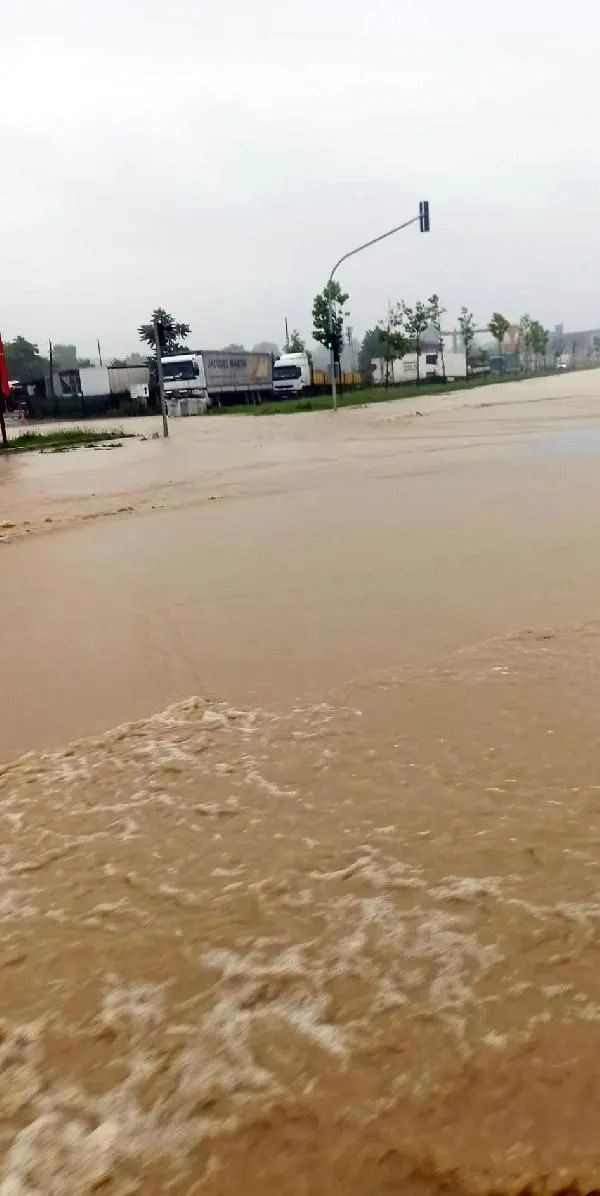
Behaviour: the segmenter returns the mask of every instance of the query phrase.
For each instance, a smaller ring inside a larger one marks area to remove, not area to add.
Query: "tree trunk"
[[[420,384],[420,338],[418,335],[416,339],[417,372],[416,383],[418,388]]]
[[[341,392],[341,369],[340,352],[339,348],[336,343],[334,347],[334,370],[336,375],[336,379]]]

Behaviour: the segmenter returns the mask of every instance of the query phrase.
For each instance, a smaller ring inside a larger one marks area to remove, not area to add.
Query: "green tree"
[[[403,305],[397,303],[395,307],[389,309],[387,323],[377,325],[377,331],[382,349],[381,355],[385,362],[385,386],[388,387],[391,372],[392,382],[394,375],[393,365],[395,360],[401,360],[410,349],[410,342],[403,327],[404,317],[404,310]]]
[[[127,360],[119,358],[114,358],[110,363],[110,368],[123,368],[127,367]]]
[[[288,342],[286,348],[286,352],[291,353],[302,353],[306,351],[306,346],[305,342],[297,329],[293,329],[289,336]]]
[[[510,322],[500,312],[494,312],[488,324],[488,328],[497,343],[499,354],[503,353],[504,340],[507,332],[510,326]]]
[[[276,343],[267,341],[262,341],[253,345],[252,352],[269,353],[276,358],[279,354],[279,347]]]
[[[77,369],[77,357],[76,346],[71,344],[61,344],[55,343],[52,346],[54,371],[73,369]]]
[[[531,317],[526,313],[521,318],[519,322],[519,345],[520,353],[525,364],[525,369],[529,368],[532,345],[532,324]]]
[[[329,349],[333,348],[334,363],[337,370],[339,366],[343,344],[344,319],[343,308],[349,297],[347,293],[343,292],[340,284],[334,280],[329,280],[323,291],[316,295],[313,304],[312,312],[313,324],[313,336],[316,341]]]
[[[186,351],[186,346],[180,343],[188,337],[191,330],[188,324],[176,321],[164,308],[160,307],[153,311],[149,322],[141,325],[138,329],[139,339],[154,348],[154,321],[161,321],[163,326],[165,346],[163,350],[165,354],[173,354]]]
[[[226,344],[223,348],[224,352],[236,353],[245,352],[245,348],[243,344],[234,342]]]
[[[49,363],[48,359],[40,355],[38,345],[19,335],[14,340],[5,342],[5,354],[9,378],[13,380],[18,380],[25,383],[37,381],[46,377],[49,371]]]
[[[537,364],[540,365],[540,358],[544,363],[546,354],[549,337],[549,332],[543,327],[539,321],[535,320],[530,324],[531,347]]]
[[[469,375],[471,349],[475,334],[475,322],[473,313],[469,311],[467,307],[463,305],[458,320],[458,324],[461,331],[465,354],[465,366],[467,379]]]
[[[364,382],[371,384],[373,379],[373,359],[384,357],[384,346],[381,340],[380,332],[380,328],[377,327],[365,332],[358,355],[358,367]]]
[[[447,309],[441,306],[441,302],[438,295],[434,292],[427,302],[429,321],[437,333],[439,340],[439,348],[442,360],[442,370],[444,381],[446,378],[444,346],[442,327],[442,321]]]
[[[416,381],[418,386],[420,382],[420,356],[422,335],[426,330],[430,322],[429,310],[426,304],[418,300],[413,308],[405,303],[402,304],[402,317],[405,334],[413,346],[416,353],[417,363]]]

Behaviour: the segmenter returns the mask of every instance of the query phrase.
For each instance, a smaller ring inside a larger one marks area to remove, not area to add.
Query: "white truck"
[[[248,402],[260,402],[273,396],[273,364],[271,354],[265,353],[197,350],[162,358],[162,365],[165,395],[173,414],[200,414],[213,404]]]
[[[273,368],[273,389],[275,394],[295,396],[311,392],[313,385],[313,374],[312,365],[306,351],[296,353],[284,353],[277,360]]]
[[[421,382],[433,379],[441,379],[445,376],[447,381],[468,376],[465,351],[445,351],[443,363],[440,351],[426,349],[419,356],[419,375]],[[410,353],[389,363],[383,358],[372,358],[373,378],[375,385],[396,384],[417,381],[417,353]]]

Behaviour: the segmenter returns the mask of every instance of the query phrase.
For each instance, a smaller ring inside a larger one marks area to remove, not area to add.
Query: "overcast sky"
[[[340,273],[357,335],[384,316],[388,299],[413,301],[437,290],[448,309],[448,326],[464,302],[484,324],[494,308],[515,319],[526,310],[549,326],[563,321],[569,329],[600,325],[600,72],[598,63],[599,7],[594,0],[502,0],[497,18],[478,0],[104,0],[2,0],[0,59],[0,329],[6,337],[76,342],[80,353],[91,353],[99,336],[107,357],[137,349],[136,327],[159,303],[192,325],[194,347],[283,339],[283,319],[308,334],[312,299],[342,252],[412,215],[423,197],[431,201],[432,232],[424,237],[413,228],[354,259]]]

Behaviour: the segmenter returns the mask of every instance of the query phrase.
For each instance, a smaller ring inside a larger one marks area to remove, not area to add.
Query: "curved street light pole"
[[[331,270],[328,282],[329,287],[339,266],[349,258],[419,221],[421,232],[430,232],[429,211],[429,201],[421,201],[419,205],[419,214],[403,223],[372,239],[351,250],[340,257]],[[331,294],[328,294],[328,315],[330,350],[330,371],[332,406],[337,411],[337,387],[335,373],[335,361],[333,337],[333,307]]]

